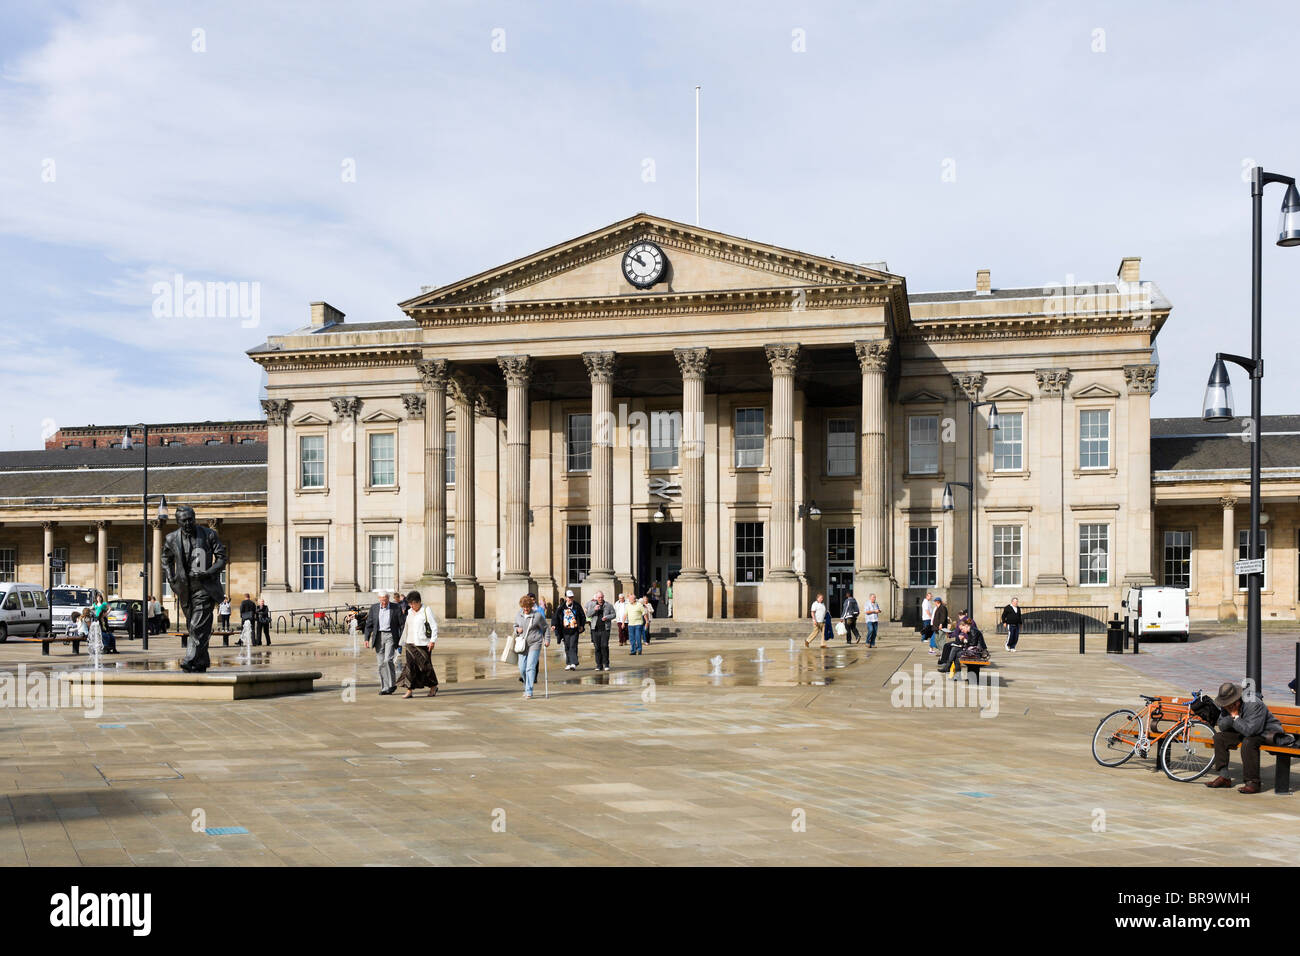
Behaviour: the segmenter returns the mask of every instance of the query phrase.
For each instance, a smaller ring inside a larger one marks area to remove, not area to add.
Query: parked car
[[[46,593],[51,612],[51,626],[54,633],[61,634],[65,632],[73,613],[94,605],[94,590],[89,588],[67,587],[53,587]]]
[[[1190,636],[1190,600],[1186,589],[1160,586],[1130,587],[1121,605],[1124,609],[1127,632],[1132,636],[1141,639],[1163,635],[1180,638],[1185,643]]]
[[[11,636],[43,638],[49,635],[51,630],[51,614],[46,595],[40,584],[10,583],[0,584],[0,644]]]
[[[139,637],[140,602],[119,598],[110,598],[106,615],[109,629],[115,632],[124,630],[131,637]]]

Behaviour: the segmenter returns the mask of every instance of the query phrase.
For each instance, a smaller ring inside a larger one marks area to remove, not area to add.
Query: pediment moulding
[[[1074,391],[1071,396],[1074,399],[1109,398],[1118,398],[1120,393],[1115,390],[1096,383],[1091,383],[1080,388]]]
[[[295,427],[306,426],[318,426],[323,425],[327,426],[333,423],[330,420],[320,415],[309,411],[292,422]]]
[[[1006,386],[986,395],[986,400],[1011,402],[1014,401],[1031,401],[1033,396],[1019,389],[1009,386]]]
[[[401,421],[400,417],[386,410],[381,409],[373,412],[361,419],[362,423],[366,424],[379,423],[392,423]]]
[[[926,404],[937,403],[942,404],[948,401],[944,396],[934,391],[927,389],[922,389],[910,393],[901,399],[899,404]]]

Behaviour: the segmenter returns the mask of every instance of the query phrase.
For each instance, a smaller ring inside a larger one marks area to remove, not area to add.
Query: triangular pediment
[[[666,294],[856,285],[901,286],[902,278],[852,263],[776,247],[641,213],[609,226],[400,303],[400,307],[413,317],[453,306],[542,301],[555,302],[651,294]],[[623,256],[634,245],[645,240],[660,246],[668,262],[662,279],[648,289],[637,289],[623,274]]]
[[[401,421],[400,417],[392,413],[385,410],[378,410],[362,418],[361,421],[366,424],[375,423],[392,423]]]
[[[331,425],[331,421],[313,412],[309,412],[292,421],[293,426]]]
[[[1096,383],[1093,383],[1083,387],[1072,393],[1072,398],[1077,399],[1108,398],[1114,398],[1119,397],[1119,392]]]
[[[922,389],[911,393],[900,400],[900,404],[944,403],[946,401],[945,397],[931,390],[926,389]]]
[[[1028,401],[1032,400],[1032,395],[1013,387],[1008,386],[985,396],[985,400],[998,401]]]

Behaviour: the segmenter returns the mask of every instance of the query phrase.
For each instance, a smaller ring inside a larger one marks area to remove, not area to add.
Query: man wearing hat
[[[575,596],[573,590],[567,590],[563,601],[557,605],[552,623],[552,627],[563,642],[566,658],[565,670],[576,670],[578,666],[578,638],[586,623],[586,618],[582,606],[574,600]]]
[[[1243,700],[1243,688],[1233,682],[1224,682],[1213,702],[1222,710],[1214,737],[1215,759],[1211,768],[1218,775],[1205,786],[1212,788],[1227,788],[1232,786],[1232,780],[1225,775],[1229,764],[1229,749],[1239,744],[1244,774],[1244,785],[1238,789],[1242,794],[1260,793],[1260,746],[1274,742],[1275,736],[1284,734],[1281,724],[1258,696]]]

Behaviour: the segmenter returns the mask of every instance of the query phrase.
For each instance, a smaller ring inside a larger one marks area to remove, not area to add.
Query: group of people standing
[[[865,606],[860,606],[850,590],[842,600],[841,617],[846,644],[864,643],[864,639],[857,627],[858,620],[865,615],[867,630],[865,641],[867,647],[876,647],[881,610],[874,593],[870,594]],[[813,621],[813,629],[804,641],[805,647],[810,647],[812,642],[820,637],[822,647],[828,646],[834,638],[833,616],[824,601],[824,593],[819,592],[810,608],[810,615]]]
[[[261,646],[264,638],[266,646],[271,646],[270,630],[271,624],[271,612],[264,599],[253,600],[250,594],[246,593],[240,604],[240,629],[242,633],[245,623],[251,622],[252,645]],[[217,609],[218,626],[221,631],[231,631],[232,604],[228,595],[222,599]]]

